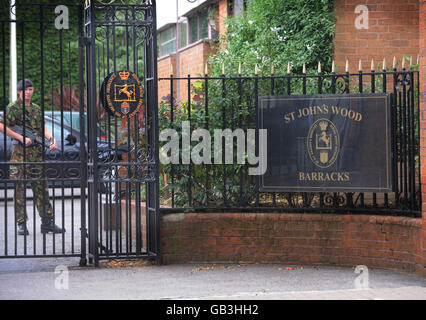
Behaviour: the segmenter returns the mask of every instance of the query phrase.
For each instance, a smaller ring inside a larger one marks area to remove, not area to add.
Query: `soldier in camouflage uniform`
[[[53,224],[53,219],[54,213],[49,200],[48,186],[46,180],[41,180],[42,174],[42,165],[38,164],[29,164],[32,162],[42,162],[42,158],[44,150],[42,145],[33,143],[31,139],[13,131],[10,127],[17,125],[22,127],[25,123],[35,135],[42,137],[42,132],[43,115],[40,107],[30,101],[34,90],[33,83],[29,80],[25,78],[25,82],[20,81],[17,88],[20,98],[16,101],[9,104],[6,109],[5,115],[5,119],[0,118],[0,132],[4,132],[6,123],[6,134],[14,140],[13,150],[11,158],[11,163],[26,162],[24,174],[24,165],[10,165],[10,175],[12,179],[30,179],[33,192],[34,201],[42,221],[41,228],[42,233],[52,232],[57,233],[62,233],[66,231]],[[26,225],[27,218],[24,198],[25,198],[26,183],[22,181],[16,181],[15,186],[14,205],[19,235],[29,234]],[[45,137],[51,141],[50,146],[46,146],[52,151],[58,148],[55,140],[45,125]]]

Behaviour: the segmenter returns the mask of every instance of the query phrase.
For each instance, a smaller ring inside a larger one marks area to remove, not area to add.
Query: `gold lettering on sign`
[[[354,121],[361,122],[363,117],[361,113],[352,109],[349,109],[345,107],[335,106],[330,106],[323,104],[322,106],[318,105],[314,106],[304,107],[288,113],[284,115],[284,122],[289,123],[295,120],[317,115],[329,115],[327,114],[337,115]]]
[[[348,172],[298,172],[298,180],[301,181],[310,181],[331,182],[346,182],[350,181],[350,173]]]

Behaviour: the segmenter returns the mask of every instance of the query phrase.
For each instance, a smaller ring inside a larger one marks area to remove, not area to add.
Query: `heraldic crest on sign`
[[[100,96],[103,106],[110,115],[118,117],[133,117],[141,108],[143,101],[143,89],[140,80],[135,73],[125,70],[115,72],[111,73],[103,80]]]
[[[339,151],[340,147],[339,138],[339,134],[337,129],[333,123],[327,119],[322,118],[314,122],[309,131],[307,140],[308,146],[308,153],[313,163],[317,166],[321,168],[325,168],[330,167],[334,163],[337,158]]]

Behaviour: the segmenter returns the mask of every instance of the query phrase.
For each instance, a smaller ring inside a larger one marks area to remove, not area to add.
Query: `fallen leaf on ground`
[[[139,259],[137,260],[124,260],[116,261],[118,260],[113,260],[106,262],[101,262],[100,265],[101,267],[110,268],[126,268],[143,267],[154,264],[151,260]]]

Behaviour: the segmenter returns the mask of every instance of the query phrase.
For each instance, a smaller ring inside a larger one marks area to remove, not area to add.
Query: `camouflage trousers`
[[[21,145],[14,145],[11,158],[10,175],[11,179],[29,179],[33,193],[33,198],[39,214],[42,219],[48,219],[53,217],[53,210],[49,200],[49,194],[47,181],[39,180],[42,176],[42,165],[38,164],[31,164],[31,162],[42,162],[42,147],[36,147],[26,148],[25,153],[25,166],[22,164],[13,165],[13,163],[24,161],[24,147]],[[26,187],[26,182],[20,181],[15,182],[14,199],[14,205],[17,223],[27,221],[25,197]]]

